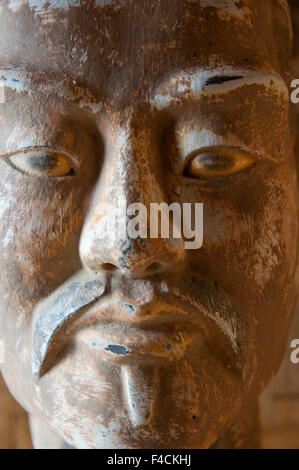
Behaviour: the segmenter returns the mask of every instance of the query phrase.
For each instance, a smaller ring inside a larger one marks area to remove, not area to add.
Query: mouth
[[[177,361],[185,355],[187,348],[193,341],[195,336],[201,337],[200,331],[192,325],[185,322],[166,321],[149,325],[123,322],[113,323],[108,321],[81,329],[76,336],[77,341],[82,341],[88,348],[92,354],[100,357],[104,362],[128,363],[134,360],[135,362],[147,360],[149,362]]]

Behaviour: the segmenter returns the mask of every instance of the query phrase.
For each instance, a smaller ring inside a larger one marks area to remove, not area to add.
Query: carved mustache
[[[207,346],[211,348],[211,354],[219,357],[220,361],[224,360],[240,371],[241,367],[238,340],[246,334],[247,328],[246,322],[242,321],[240,313],[232,307],[226,297],[213,282],[193,276],[191,280],[185,281],[184,290],[179,290],[169,282],[168,292],[162,296],[165,305],[176,305],[176,309],[186,312],[191,311],[194,318],[198,318]],[[80,316],[101,298],[105,292],[105,280],[86,278],[86,274],[80,274],[61,287],[38,305],[34,313],[33,332],[32,370],[34,377],[41,377],[47,370],[47,358],[59,333],[69,326],[70,322]],[[125,287],[118,284],[111,290],[122,291]]]
[[[46,356],[57,332],[72,318],[78,313],[83,311],[83,309],[89,307],[92,303],[97,301],[105,292],[105,285],[103,281],[96,279],[81,279],[72,281],[67,287],[63,286],[56,291],[40,304],[38,305],[34,316],[33,333],[32,370],[34,376],[38,377],[42,375],[42,368]]]

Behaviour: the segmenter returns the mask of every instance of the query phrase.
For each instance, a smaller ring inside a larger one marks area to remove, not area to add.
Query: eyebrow
[[[186,98],[200,99],[204,96],[210,96],[217,95],[223,97],[227,94],[240,88],[252,85],[262,85],[274,94],[274,92],[284,95],[285,100],[289,101],[289,91],[286,83],[280,75],[273,70],[257,70],[243,69],[224,66],[214,70],[200,69],[188,71],[183,71],[167,78],[154,89],[153,97],[149,99],[150,103],[155,107],[159,109],[165,108],[171,104],[177,99]],[[0,68],[0,81],[6,86],[13,88],[17,91],[21,91],[27,88],[31,79],[30,74],[24,71]],[[101,100],[92,93],[85,84],[83,87],[76,79],[72,79],[68,78],[61,78],[61,82],[71,95],[75,101],[84,87],[84,92],[80,99],[85,102],[87,106],[93,105],[97,103],[101,106]]]
[[[67,76],[57,77],[53,75],[49,77],[46,77],[43,70],[40,74],[41,80],[39,81],[47,86],[55,88],[63,98],[70,98],[73,102],[82,103],[87,107],[89,107],[92,112],[97,112],[101,110],[103,101],[84,83],[81,80]],[[7,87],[17,92],[30,91],[31,83],[33,76],[31,71],[24,70],[6,69],[0,67],[0,91]],[[35,83],[37,83],[36,77],[39,75],[36,71],[34,75]],[[5,90],[4,92],[4,99],[5,97]]]
[[[271,92],[278,94],[282,94],[287,101],[289,100],[289,93],[287,85],[281,76],[274,71],[262,70],[235,69],[230,67],[217,69],[212,72],[205,69],[182,72],[168,78],[157,87],[151,101],[154,106],[160,108],[167,107],[177,99],[188,98],[199,99],[204,96],[224,96],[229,93],[250,85],[262,85]]]

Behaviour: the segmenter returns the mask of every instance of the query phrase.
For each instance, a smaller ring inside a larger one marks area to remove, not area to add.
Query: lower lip
[[[140,359],[147,359],[174,361],[180,359],[185,355],[187,347],[192,343],[195,335],[186,328],[181,329],[170,333],[162,331],[145,330],[129,327],[122,327],[122,329],[93,327],[82,330],[77,335],[78,340],[86,344],[91,352],[96,355],[100,356],[102,360],[122,363]]]

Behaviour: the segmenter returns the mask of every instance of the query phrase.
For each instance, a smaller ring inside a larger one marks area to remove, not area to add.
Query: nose
[[[168,246],[162,248],[148,240],[132,239],[129,237],[119,240],[117,247],[112,250],[107,251],[105,255],[103,253],[93,254],[85,261],[90,269],[97,271],[99,270],[109,272],[119,271],[128,276],[141,278],[174,269],[179,260],[176,249],[171,250]]]
[[[169,226],[169,236],[160,237],[160,232],[151,228],[158,220],[153,218],[153,203],[159,204],[164,203],[167,198],[160,183],[158,168],[154,164],[158,156],[154,150],[152,139],[148,137],[148,133],[134,132],[129,125],[126,130],[122,128],[116,132],[114,128],[110,134],[111,144],[107,146],[104,164],[92,197],[88,214],[82,230],[80,242],[80,254],[83,264],[89,269],[96,271],[118,272],[131,277],[143,277],[162,272],[173,270],[184,258],[184,245],[181,237],[173,237],[173,220],[168,220]],[[158,211],[159,219],[161,223],[161,211]]]

